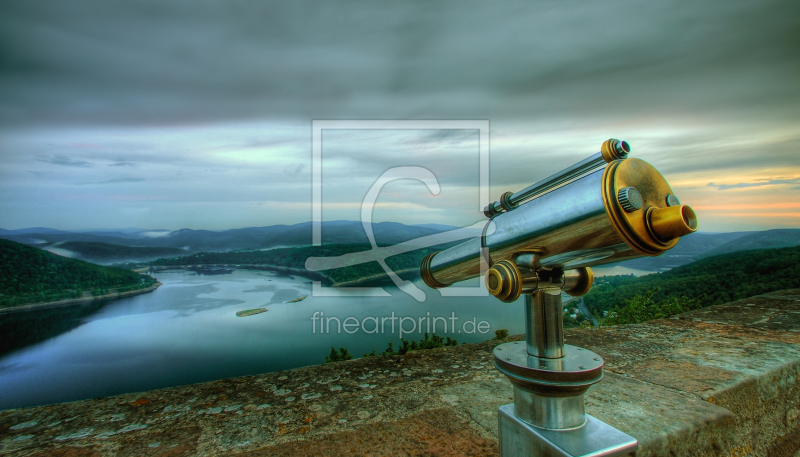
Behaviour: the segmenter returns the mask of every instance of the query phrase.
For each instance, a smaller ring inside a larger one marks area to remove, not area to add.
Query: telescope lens
[[[697,230],[698,226],[696,216],[692,209],[688,206],[682,206],[681,214],[683,219],[688,227],[693,231]]]
[[[610,163],[615,160],[625,159],[631,150],[630,145],[626,141],[610,138],[603,143],[601,147],[601,154],[604,160],[608,163]]]

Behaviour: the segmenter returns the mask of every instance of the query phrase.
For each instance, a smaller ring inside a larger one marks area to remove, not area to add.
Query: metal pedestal
[[[639,447],[636,439],[585,413],[584,408],[584,394],[589,387],[602,379],[603,360],[598,354],[583,348],[563,344],[563,323],[560,290],[537,289],[532,295],[526,295],[526,341],[501,344],[494,349],[495,365],[514,385],[514,403],[499,407],[499,432],[501,456],[506,457],[534,456],[538,457],[619,456],[634,452]]]
[[[587,414],[584,426],[570,430],[550,430],[534,427],[516,417],[514,403],[499,407],[499,422],[500,456],[541,456],[545,457],[606,456],[624,456],[636,450],[638,446],[637,440],[622,432]]]

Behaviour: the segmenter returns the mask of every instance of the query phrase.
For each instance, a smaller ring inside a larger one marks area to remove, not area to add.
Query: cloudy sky
[[[633,146],[633,155],[648,161],[664,174],[681,200],[695,208],[705,232],[800,227],[800,5],[795,1],[570,1],[482,2],[402,1],[280,2],[4,1],[0,6],[0,228],[39,226],[69,229],[129,227],[219,229],[301,222],[311,220],[312,120],[489,120],[491,197],[523,187],[593,153],[608,137],[626,138]],[[361,200],[382,172],[401,165],[430,168],[442,186],[436,197],[417,181],[396,181],[383,188],[373,219],[413,223],[471,224],[478,220],[478,136],[474,130],[349,130],[323,132],[323,218],[358,220]]]

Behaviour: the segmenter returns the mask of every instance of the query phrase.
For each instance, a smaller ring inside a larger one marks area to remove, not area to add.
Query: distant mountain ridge
[[[135,248],[159,248],[181,250],[164,253],[163,257],[172,257],[183,254],[188,255],[200,252],[224,252],[238,250],[253,250],[312,245],[312,222],[290,225],[279,225],[226,230],[220,231],[182,229],[155,236],[147,236],[157,230],[128,231],[123,235],[114,236],[114,231],[95,230],[91,232],[68,232],[46,229],[37,232],[26,229],[0,232],[1,238],[46,249],[76,249],[73,257],[108,264],[123,261],[145,261],[154,259],[148,252],[122,249],[122,247]],[[383,245],[390,245],[441,232],[455,227],[443,225],[408,225],[392,222],[380,222],[372,225],[376,243]],[[323,244],[357,244],[369,242],[361,221],[331,221],[322,223],[321,230]],[[115,251],[119,253],[116,257],[109,255]],[[89,255],[98,254],[102,249],[103,255]]]
[[[702,258],[738,251],[782,248],[800,245],[800,229],[774,229],[761,232],[751,232],[730,242],[706,251],[698,256]]]
[[[156,257],[173,257],[204,252],[223,252],[239,250],[255,250],[312,245],[312,222],[298,224],[243,228],[217,231],[185,229],[172,231],[131,228],[117,230],[65,231],[40,227],[11,230],[0,229],[0,237],[45,249],[58,248],[74,252],[73,257],[104,264],[111,264],[126,261],[136,262],[152,260]],[[759,232],[695,233],[682,237],[676,247],[657,257],[646,257],[620,263],[625,267],[647,271],[662,271],[691,263],[698,259],[719,254],[744,250],[788,247],[800,245],[800,229],[775,229]],[[376,241],[382,245],[390,245],[457,228],[453,226],[438,224],[409,225],[393,222],[381,222],[372,225]],[[368,239],[360,221],[329,221],[322,223],[322,243],[327,244],[367,244]]]
[[[54,229],[43,227],[29,227],[31,228],[26,228],[11,230],[4,229],[0,228],[0,235],[20,235],[34,233],[47,233],[51,234],[60,233],[70,233],[70,232]]]
[[[691,263],[699,259],[719,254],[744,250],[789,247],[800,245],[800,229],[780,229],[758,232],[751,232],[709,233],[697,232],[682,237],[674,248],[657,257],[645,257],[613,264],[646,271],[664,271]]]

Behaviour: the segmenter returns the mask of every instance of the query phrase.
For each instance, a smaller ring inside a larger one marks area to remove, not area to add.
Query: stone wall
[[[497,455],[497,407],[512,402],[512,386],[494,369],[491,351],[498,341],[413,352],[403,356],[377,357],[114,397],[0,412],[0,453],[18,456],[167,456],[200,455],[216,456],[381,455]],[[639,456],[800,456],[800,290],[789,290],[690,312],[675,318],[628,326],[567,330],[567,343],[586,347],[602,355],[606,362],[605,379],[587,392],[587,412],[640,440]]]

